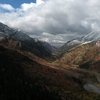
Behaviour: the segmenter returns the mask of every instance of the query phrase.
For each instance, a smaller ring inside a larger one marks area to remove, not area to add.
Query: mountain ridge
[[[3,43],[4,41],[5,45],[11,45],[12,49],[13,48],[13,44],[15,49],[16,46],[17,49],[17,47],[23,50],[28,51],[32,53],[37,55],[37,56],[45,58],[45,59],[48,58],[52,57],[52,52],[53,48],[50,44],[37,40],[37,41],[34,39],[30,37],[24,33],[20,31],[10,28],[8,26],[1,23],[0,24],[0,31],[1,39],[0,43]],[[14,44],[15,43],[15,45]]]

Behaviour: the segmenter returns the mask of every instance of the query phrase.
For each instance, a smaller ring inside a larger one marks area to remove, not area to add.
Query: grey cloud
[[[64,41],[68,40],[69,38],[71,39],[74,37],[78,37],[89,32],[99,30],[100,24],[100,17],[99,19],[100,13],[100,0],[63,0],[48,0],[47,2],[39,5],[33,3],[27,4],[22,4],[20,8],[16,9],[16,11],[11,11],[13,12],[6,13],[1,16],[0,17],[0,21],[4,22],[6,24],[12,27],[20,29],[31,33],[31,35],[36,36],[42,37],[43,40],[44,39],[42,34],[45,33],[54,34],[54,38],[57,35],[59,39],[60,40],[59,36],[63,38]],[[48,36],[46,37],[50,39],[49,40],[53,38],[52,36]],[[66,34],[66,36],[61,36],[61,34]]]

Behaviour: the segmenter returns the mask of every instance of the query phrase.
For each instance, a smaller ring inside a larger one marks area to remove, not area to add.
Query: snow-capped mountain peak
[[[82,39],[83,42],[90,41],[95,41],[100,40],[100,31],[95,31],[97,32],[91,32],[84,36]]]

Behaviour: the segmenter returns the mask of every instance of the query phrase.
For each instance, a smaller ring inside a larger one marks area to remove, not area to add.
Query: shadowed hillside
[[[92,98],[94,98],[98,95],[94,94],[88,93],[81,88],[81,85],[80,81],[79,81],[71,76],[68,75],[66,71],[60,70],[55,69],[50,67],[39,64],[37,62],[30,59],[26,56],[22,55],[22,53],[17,52],[17,51],[0,46],[0,100],[12,100],[10,99],[17,100],[95,100]],[[91,99],[89,99],[90,97],[88,96],[91,96]]]

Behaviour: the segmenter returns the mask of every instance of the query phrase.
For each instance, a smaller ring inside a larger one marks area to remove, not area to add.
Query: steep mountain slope
[[[53,47],[47,43],[36,40],[30,37],[24,33],[20,31],[15,30],[17,29],[12,29],[5,25],[1,23],[0,24],[0,43],[4,43],[3,44],[8,46],[12,48],[16,48],[31,52],[34,54],[35,54],[40,57],[47,58],[52,57],[52,51]]]
[[[82,43],[80,39],[74,39],[69,41],[59,48],[58,47],[58,51],[57,49],[56,52],[53,53],[58,57],[56,58],[60,57],[65,53],[70,50],[70,49],[78,46]]]
[[[94,61],[98,59],[99,61],[100,53],[100,48],[98,44],[97,43],[99,42],[90,42],[92,43],[83,44],[77,47],[71,49],[67,52],[64,54],[63,55],[61,58],[54,62],[57,63],[63,66],[67,66],[67,64],[70,68],[71,66],[74,67],[79,67],[79,65],[81,65],[85,63],[89,63],[96,62]]]

